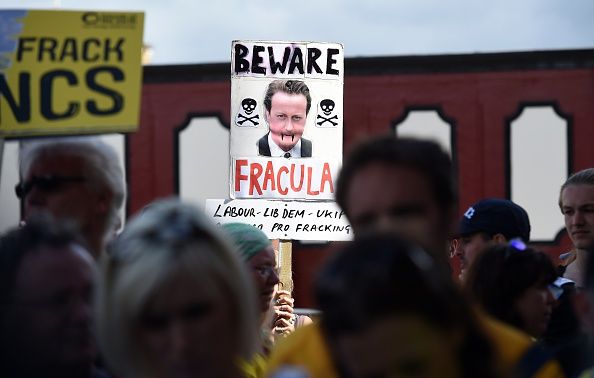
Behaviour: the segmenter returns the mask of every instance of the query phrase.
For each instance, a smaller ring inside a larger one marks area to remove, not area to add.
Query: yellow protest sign
[[[0,137],[12,137],[42,135],[134,131],[138,128],[142,76],[141,55],[144,14],[139,12],[0,10],[0,99]]]

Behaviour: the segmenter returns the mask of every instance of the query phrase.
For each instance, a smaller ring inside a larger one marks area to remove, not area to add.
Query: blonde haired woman
[[[249,360],[253,355],[257,341],[257,311],[254,305],[254,294],[251,282],[242,263],[215,225],[196,208],[175,199],[156,203],[131,221],[121,235],[113,244],[109,255],[103,260],[96,305],[96,327],[99,345],[107,363],[117,375],[125,378],[198,377],[239,377],[243,375],[240,360]]]

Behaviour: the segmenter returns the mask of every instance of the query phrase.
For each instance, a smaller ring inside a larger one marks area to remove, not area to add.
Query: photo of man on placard
[[[307,116],[311,106],[311,98],[309,90],[305,82],[298,80],[274,80],[268,85],[264,99],[265,112],[265,119],[269,127],[269,132],[258,140],[258,152],[259,156],[278,157],[312,157],[312,142],[302,137],[305,128]]]

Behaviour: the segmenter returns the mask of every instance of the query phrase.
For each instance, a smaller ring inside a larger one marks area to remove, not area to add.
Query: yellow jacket
[[[299,329],[278,344],[273,351],[268,362],[267,373],[273,373],[280,367],[289,365],[303,367],[309,374],[311,378],[339,378],[330,356],[329,351],[318,324],[313,324]],[[509,375],[526,351],[533,345],[533,341],[525,334],[483,313],[478,312],[479,322],[495,351],[495,359],[502,371]],[[550,361],[541,368],[535,376],[539,378],[559,378],[564,377],[559,364],[555,361]]]

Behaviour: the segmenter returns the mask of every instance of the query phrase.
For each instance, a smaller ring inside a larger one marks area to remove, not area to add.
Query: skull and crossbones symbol
[[[257,104],[256,100],[249,98],[244,98],[241,103],[242,108],[245,113],[245,115],[240,112],[237,116],[237,124],[241,126],[248,121],[254,126],[256,126],[260,123],[256,120],[259,120],[259,115],[257,114],[251,115],[256,108]]]
[[[316,119],[321,120],[316,125],[321,126],[327,122],[331,123],[334,127],[339,124],[333,120],[339,120],[337,115],[330,116],[335,108],[335,102],[330,99],[325,99],[320,102],[319,106],[322,112],[325,116],[318,114]]]

